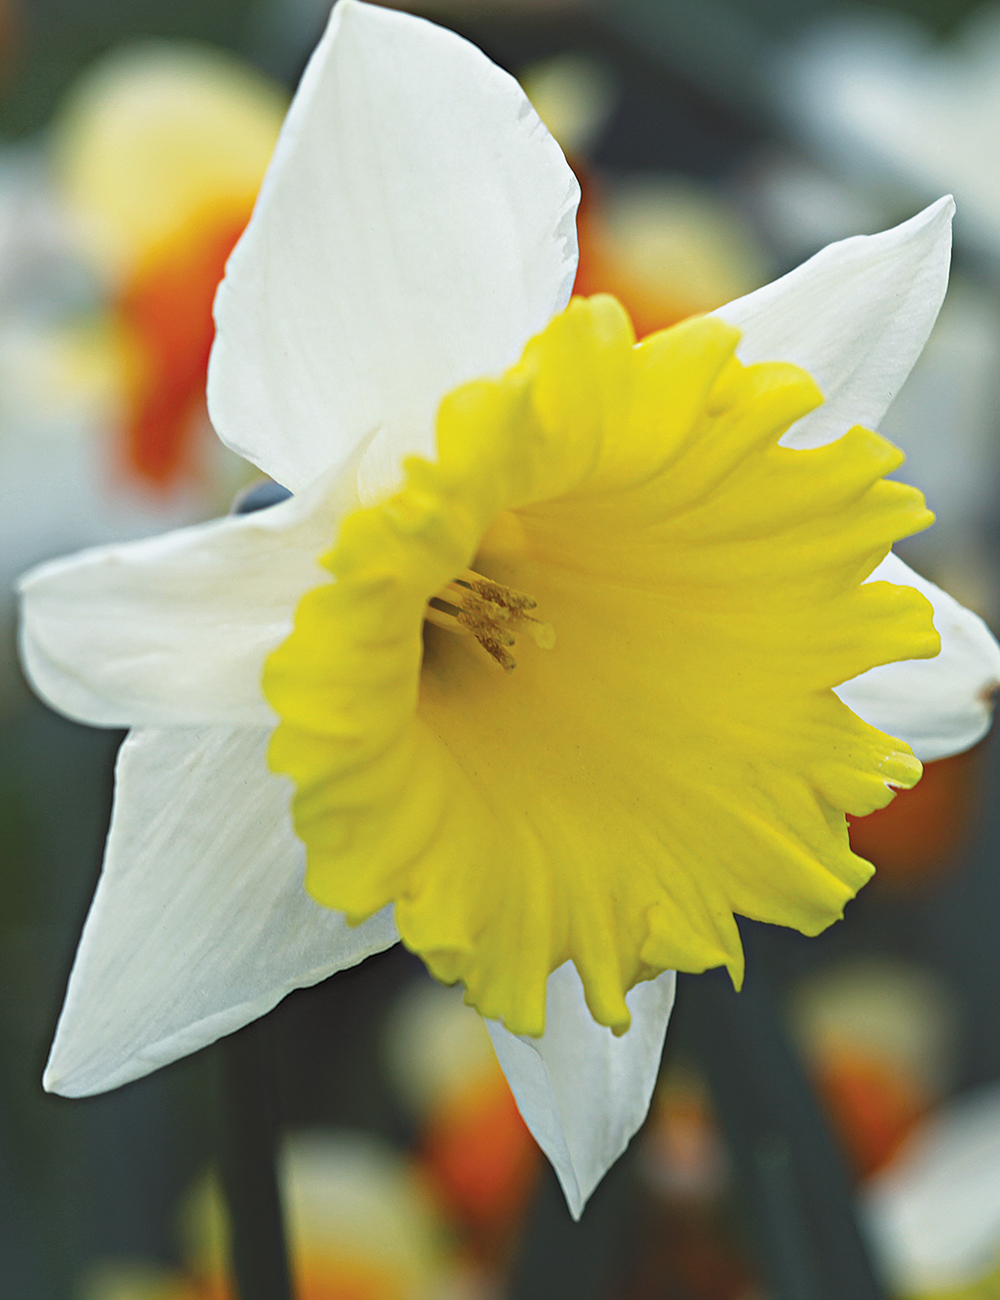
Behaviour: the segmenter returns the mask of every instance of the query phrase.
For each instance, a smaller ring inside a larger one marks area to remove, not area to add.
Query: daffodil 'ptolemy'
[[[739,981],[743,955],[732,912],[817,932],[835,918],[872,869],[849,851],[843,812],[864,814],[890,801],[890,785],[913,785],[921,770],[907,748],[865,725],[832,693],[832,686],[886,661],[938,654],[929,603],[911,588],[862,583],[896,539],[931,522],[919,492],[882,478],[902,460],[889,444],[861,428],[818,450],[780,448],[778,437],[822,399],[806,373],[781,363],[743,367],[734,357],[739,331],[716,318],[698,319],[635,344],[628,318],[613,298],[574,300],[501,381],[477,381],[450,394],[440,407],[437,461],[410,460],[403,490],[346,518],[325,564],[336,579],[303,597],[292,636],[268,661],[264,689],[283,720],[272,743],[272,762],[296,781],[295,825],[308,850],[307,889],[357,922],[394,901],[398,930],[441,980],[463,980],[470,1003],[519,1034],[543,1034],[547,975],[572,959],[596,1020],[621,1034],[630,1024],[624,993],[666,969],[702,970],[725,963]],[[509,592],[530,596],[530,612],[510,600]]]
[[[868,871],[848,850],[842,810],[872,809],[917,775],[917,759],[965,749],[989,726],[985,687],[1000,677],[1000,652],[981,623],[928,583],[938,644],[913,574],[886,552],[892,540],[928,520],[918,496],[881,478],[899,458],[864,426],[875,427],[927,338],[946,285],[951,204],[944,199],[897,229],[832,246],[779,282],[636,347],[621,309],[604,297],[567,306],[575,267],[575,179],[515,82],[459,37],[401,12],[340,0],[289,111],[255,210],[215,302],[218,332],[209,373],[209,410],[222,437],[295,495],[263,511],[50,563],[24,578],[23,659],[37,690],[64,712],[91,723],[134,727],[120,754],[105,866],[80,945],[44,1083],[74,1096],[117,1086],[241,1026],[281,999],[404,937],[443,978],[464,980],[486,1023],[523,1115],[558,1172],[574,1215],[644,1118],[673,1000],[672,964],[740,966],[734,910],[816,930],[829,922]]]

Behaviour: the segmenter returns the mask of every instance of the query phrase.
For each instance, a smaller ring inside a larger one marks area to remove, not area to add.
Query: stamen
[[[445,612],[430,602],[425,612],[425,621],[445,630],[461,634],[469,634],[469,630],[460,623],[455,615]]]
[[[542,622],[526,612],[536,607],[536,602],[531,596],[484,577],[471,570],[466,570],[432,598],[425,612],[426,621],[445,630],[472,635],[506,671],[511,671],[517,664],[507,648],[515,644],[515,632],[528,633],[541,649],[551,649],[555,643],[555,631],[551,624]]]
[[[537,603],[531,596],[484,577],[466,568],[456,581],[469,587],[480,596],[502,607],[513,610],[526,610],[536,608]]]

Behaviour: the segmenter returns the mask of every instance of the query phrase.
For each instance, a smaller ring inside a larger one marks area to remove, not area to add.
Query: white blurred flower
[[[78,547],[129,539],[206,516],[210,505],[198,491],[184,492],[166,502],[137,494],[115,477],[114,430],[118,415],[117,377],[111,358],[112,346],[102,327],[103,293],[79,256],[54,187],[45,153],[38,147],[24,146],[0,151],[0,707],[13,699],[20,680],[13,648],[14,578],[29,565]]]
[[[770,81],[792,124],[841,173],[864,183],[892,209],[929,199],[942,191],[953,191],[959,208],[955,237],[972,244],[1000,267],[1000,8],[990,3],[976,13],[949,43],[938,45],[915,20],[873,9],[818,25],[783,53]]]
[[[915,1130],[892,1164],[869,1181],[862,1198],[863,1220],[871,1243],[893,1293],[922,1300],[987,1300],[1000,1290],[1000,1085],[992,1084],[960,1096],[931,1115]]]

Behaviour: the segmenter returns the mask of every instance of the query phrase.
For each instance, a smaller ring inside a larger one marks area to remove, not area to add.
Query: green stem
[[[886,1293],[874,1271],[857,1225],[854,1199],[846,1169],[822,1107],[785,1032],[769,970],[782,935],[772,927],[741,924],[747,956],[747,977],[743,990],[736,994],[724,970],[680,979],[679,1019],[704,1069],[747,1210],[753,1222],[762,1262],[774,1300],[885,1300]]]
[[[267,1017],[222,1040],[223,1106],[221,1173],[230,1221],[232,1274],[239,1300],[294,1300],[277,1172],[279,1129],[276,1084]]]

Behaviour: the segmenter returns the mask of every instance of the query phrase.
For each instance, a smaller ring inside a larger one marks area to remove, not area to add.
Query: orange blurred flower
[[[422,1147],[430,1183],[448,1212],[468,1230],[482,1253],[493,1255],[516,1224],[535,1180],[540,1153],[521,1116],[499,1065],[495,1070],[470,1080],[464,1089],[450,1097],[446,1104],[433,1109],[427,1120]]]
[[[565,53],[522,70],[522,85],[537,112],[565,152],[582,186],[578,217],[579,261],[574,293],[585,296],[607,291],[625,304],[639,338],[693,315],[706,313],[762,285],[774,274],[752,229],[718,190],[677,175],[650,173],[614,178],[596,173],[587,160],[614,109],[619,93],[610,66],[582,53]]]
[[[864,1178],[889,1164],[911,1131],[946,1091],[951,1077],[957,1014],[946,989],[925,969],[885,958],[852,958],[813,973],[800,983],[793,1000],[793,1023],[812,1073],[855,1173]]]
[[[100,62],[75,86],[54,126],[55,162],[62,190],[86,252],[106,278],[119,356],[123,412],[121,468],[148,485],[165,491],[198,471],[196,436],[204,417],[204,393],[208,357],[214,333],[210,308],[229,254],[246,224],[287,106],[285,95],[265,78],[222,52],[198,46],[160,42],[117,51]]]
[[[236,202],[229,208],[221,203],[216,215],[205,213],[138,267],[123,287],[114,305],[129,351],[126,384],[125,454],[127,463],[142,479],[155,486],[168,486],[176,476],[193,472],[192,430],[202,412],[209,354],[214,336],[212,302],[226,262],[249,217],[247,204]]]
[[[387,1027],[386,1051],[389,1076],[416,1123],[423,1173],[432,1193],[450,1220],[465,1233],[474,1256],[491,1265],[501,1260],[533,1188],[540,1163],[540,1152],[519,1112],[481,1019],[468,1008],[456,990],[423,980],[407,989],[396,1005]]]
[[[898,792],[890,806],[862,818],[848,818],[852,850],[874,863],[877,869],[876,881],[902,886],[917,884],[936,877],[954,867],[972,827],[979,793],[983,747],[981,743],[968,751],[925,764],[922,778],[913,789]]]
[[[296,1300],[428,1300],[451,1295],[480,1300],[479,1279],[456,1256],[449,1232],[420,1169],[403,1154],[371,1135],[343,1130],[300,1132],[286,1140],[282,1161],[282,1192]],[[229,1275],[228,1223],[218,1187],[207,1179],[195,1191],[186,1208],[191,1272],[186,1279],[176,1278],[177,1293],[162,1300],[236,1300]]]

